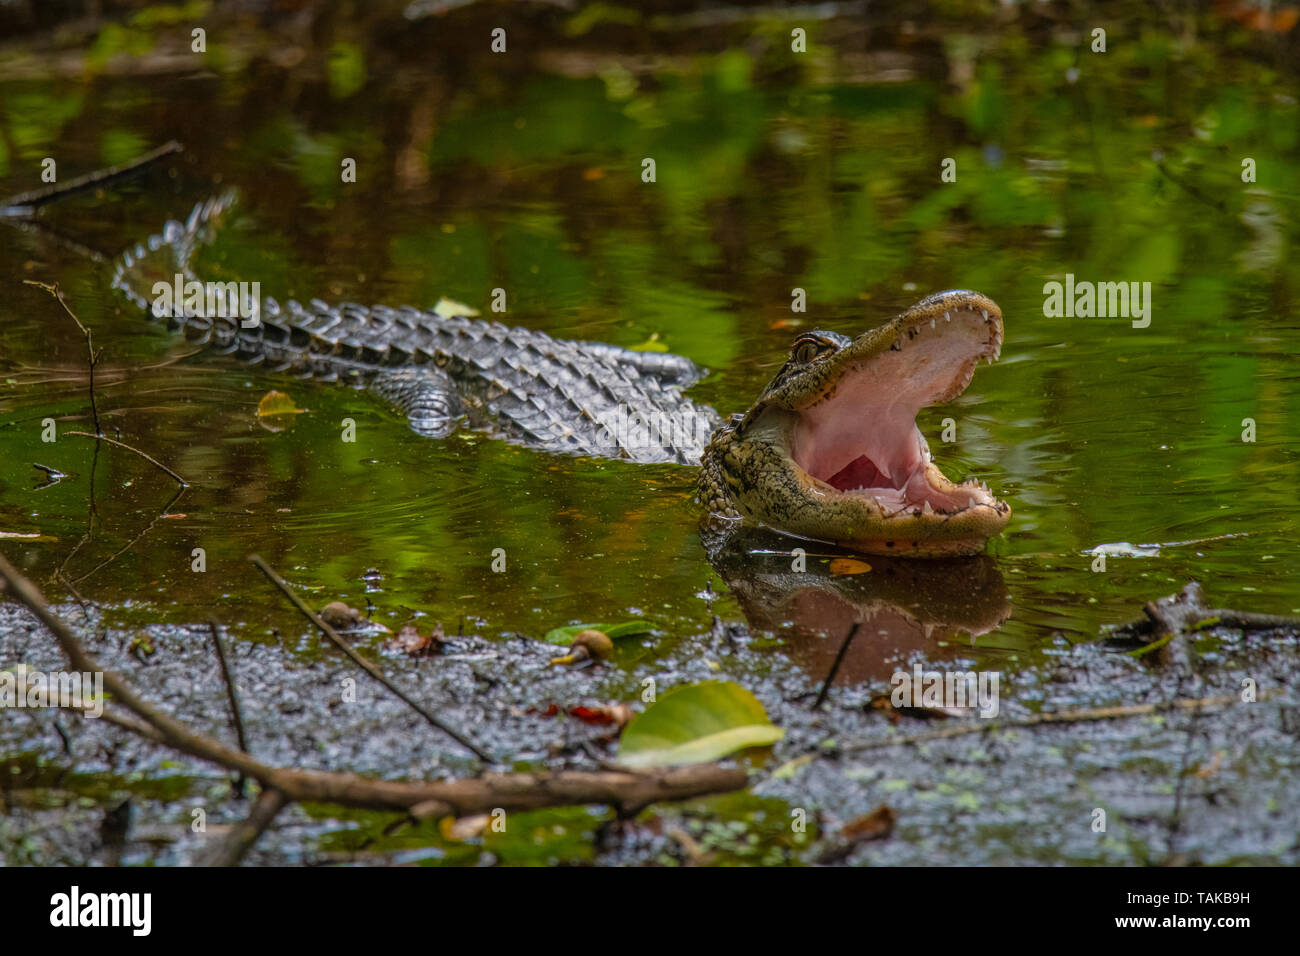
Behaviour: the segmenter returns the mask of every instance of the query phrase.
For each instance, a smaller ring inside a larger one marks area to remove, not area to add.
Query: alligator
[[[1004,337],[1001,312],[993,301],[973,291],[957,290],[931,295],[891,321],[852,338],[820,329],[796,336],[788,359],[748,411],[721,423],[716,411],[681,394],[706,373],[684,356],[630,350],[595,342],[570,341],[476,317],[472,309],[443,301],[433,310],[260,299],[245,314],[211,315],[177,300],[164,307],[153,289],[178,274],[191,278],[190,257],[235,200],[231,191],[198,204],[185,223],[170,221],[161,232],[119,255],[112,284],[146,312],[195,340],[274,370],[365,387],[397,407],[420,435],[443,437],[461,424],[547,452],[702,466],[697,492],[710,528],[747,523],[868,553],[932,557],[977,554],[1008,522],[1011,509],[979,481],[953,484],[936,466],[914,419],[920,408],[951,401],[965,390],[980,359],[996,360]]]

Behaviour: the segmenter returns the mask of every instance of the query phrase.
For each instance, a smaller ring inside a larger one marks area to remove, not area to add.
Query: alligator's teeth
[[[945,312],[945,321],[951,321],[950,313],[946,311]]]
[[[982,315],[986,322],[987,322],[989,318],[989,314],[987,310],[982,310]]]
[[[931,325],[932,329],[937,327],[936,326],[936,321],[933,317],[931,320]]]
[[[923,515],[928,516],[933,514],[933,509],[929,501],[927,500],[923,502],[922,513]]]
[[[975,508],[975,503],[973,497],[968,498],[968,508]]]

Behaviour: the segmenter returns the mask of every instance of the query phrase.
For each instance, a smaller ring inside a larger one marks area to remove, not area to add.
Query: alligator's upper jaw
[[[883,514],[951,514],[973,508],[990,508],[998,516],[1009,515],[1009,509],[977,481],[954,485],[931,462],[927,446],[914,421],[919,409],[952,400],[965,390],[980,359],[996,360],[1002,344],[1002,317],[997,305],[978,293],[957,290],[927,298],[890,323],[865,333],[832,357],[836,367],[826,377],[827,387],[797,408],[789,445],[792,459],[809,478],[809,486],[828,496],[854,496],[877,502]]]

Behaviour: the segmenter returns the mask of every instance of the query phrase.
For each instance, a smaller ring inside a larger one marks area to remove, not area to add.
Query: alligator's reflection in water
[[[969,652],[970,639],[994,630],[1012,614],[1004,579],[990,556],[928,561],[874,556],[864,560],[819,543],[805,543],[804,571],[797,570],[793,539],[765,532],[742,531],[706,543],[711,562],[738,601],[751,629],[775,632],[797,664],[817,680],[846,686],[871,681],[887,681],[912,652],[920,650],[929,661],[955,658]],[[847,568],[861,573],[839,573],[846,565],[832,565],[834,559],[850,559]]]

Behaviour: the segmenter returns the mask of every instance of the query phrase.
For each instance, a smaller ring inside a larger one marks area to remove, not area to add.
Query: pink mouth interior
[[[932,487],[925,473],[929,457],[915,420],[918,410],[965,390],[978,359],[989,350],[989,327],[982,313],[959,308],[950,312],[950,321],[939,315],[934,328],[924,319],[910,337],[905,330],[898,337],[899,350],[889,349],[848,370],[831,397],[800,413],[792,438],[793,459],[805,472],[842,492],[873,497],[888,511],[925,507],[926,502],[935,511],[951,511],[994,500],[976,485],[945,493]]]

